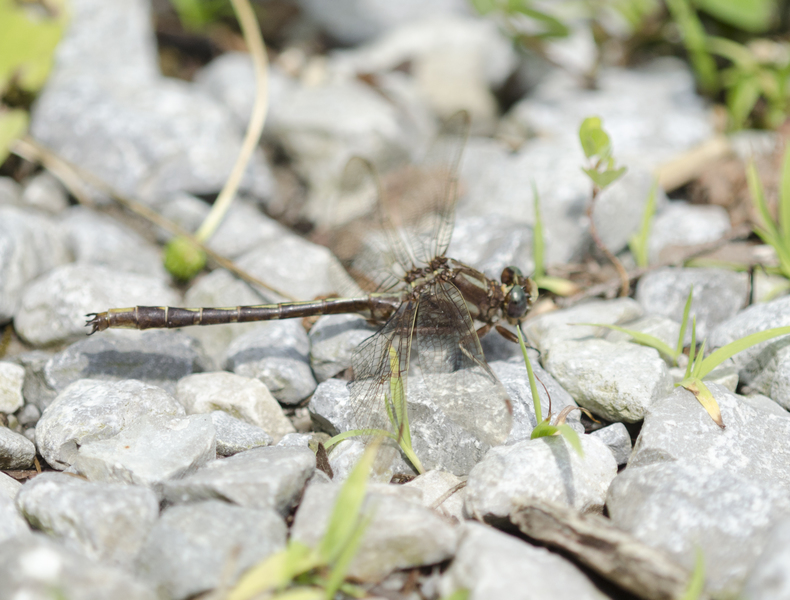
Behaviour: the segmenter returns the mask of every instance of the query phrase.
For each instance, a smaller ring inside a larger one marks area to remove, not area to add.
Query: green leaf
[[[658,188],[658,180],[654,178],[647,200],[643,214],[639,232],[631,236],[628,243],[631,252],[638,266],[643,268],[648,266],[649,259],[648,252],[648,245],[651,227],[656,208],[656,199]]]
[[[466,589],[460,589],[455,591],[449,595],[442,598],[441,600],[468,600],[470,592]]]
[[[790,144],[787,144],[783,160],[780,185],[779,212],[779,233],[784,241],[784,245],[790,247]]]
[[[0,166],[5,161],[9,154],[12,143],[23,136],[27,130],[29,119],[27,112],[23,110],[4,110],[0,107]]]
[[[694,0],[698,8],[719,20],[738,29],[752,33],[760,33],[770,30],[778,14],[778,6],[776,0]]]
[[[696,346],[696,315],[692,320],[691,344],[690,345],[688,361],[685,372],[684,379],[690,379],[695,360]]]
[[[701,598],[705,583],[705,570],[704,555],[698,547],[696,555],[695,566],[691,576],[686,590],[679,600],[698,600]]]
[[[181,236],[177,236],[169,241],[165,248],[164,255],[164,265],[168,272],[175,278],[182,281],[189,281],[202,271],[206,264],[206,253],[189,239]]]
[[[752,76],[746,76],[739,79],[740,80],[727,91],[727,104],[733,123],[734,128],[739,129],[744,126],[755,105],[760,97],[761,91],[760,83],[756,77]]]
[[[267,600],[323,600],[325,597],[325,592],[321,588],[315,587],[297,587],[272,596]]]
[[[337,435],[329,439],[324,445],[327,451],[342,441],[355,437],[388,437],[398,442],[398,436],[389,431],[375,428],[367,428],[365,429],[360,429],[348,430]]]
[[[682,352],[684,344],[685,335],[687,328],[690,310],[692,304],[693,294],[693,285],[691,285],[689,293],[684,308],[682,320],[678,338],[678,341],[675,355],[675,360],[679,357]]]
[[[334,565],[325,586],[325,592],[324,596],[326,600],[332,600],[335,594],[340,588],[344,581],[352,561],[359,550],[364,534],[373,518],[373,514],[368,514],[360,521],[335,560]]]
[[[547,290],[559,296],[565,297],[573,295],[579,292],[579,286],[575,283],[567,279],[557,277],[543,276],[541,277],[533,277],[533,279],[539,288]]]
[[[621,327],[616,325],[606,324],[584,323],[575,323],[572,325],[595,327],[602,327],[621,332],[631,336],[636,342],[642,345],[654,348],[673,362],[676,363],[680,352],[674,352],[671,347],[659,338],[646,333]]]
[[[609,186],[627,172],[626,171],[626,167],[622,167],[618,169],[608,169],[602,172],[594,169],[582,169],[599,189],[603,189]]]
[[[536,383],[534,374],[522,333],[520,324],[516,324],[516,329],[520,347],[521,348],[527,370],[536,418],[537,425],[540,426],[542,419],[542,409]]]
[[[531,433],[530,439],[537,439],[543,437],[549,437],[554,435],[559,432],[559,428],[551,424],[548,418],[546,420],[540,421],[538,423]]]
[[[318,548],[318,554],[328,563],[332,563],[340,554],[345,546],[352,540],[359,522],[361,508],[366,494],[368,478],[380,444],[380,440],[374,440],[366,449],[363,455],[354,467],[339,491],[327,529]]]
[[[278,552],[268,557],[262,562],[248,570],[228,594],[227,600],[247,600],[269,590],[281,589],[290,583],[295,576],[315,568],[319,563],[317,555],[312,549],[298,542],[290,541],[284,550]]]
[[[557,427],[559,432],[570,444],[576,451],[580,457],[584,457],[584,454],[580,439],[577,432],[567,424],[562,424]]]
[[[747,166],[747,182],[753,202],[761,217],[765,231],[771,238],[771,245],[775,247],[780,243],[781,237],[778,231],[768,208],[761,182],[758,175],[753,160]]]
[[[719,87],[719,79],[715,61],[706,48],[706,34],[703,26],[688,0],[666,0],[667,6],[682,35],[684,44],[688,52],[701,88],[711,94],[717,91]]]
[[[611,154],[611,145],[609,136],[603,129],[600,117],[587,117],[582,123],[579,130],[579,138],[586,157],[590,159],[597,156],[602,159],[608,158]]]
[[[691,377],[696,378],[701,378],[700,371],[702,366],[707,339],[703,341],[695,357],[694,363],[692,367],[691,373]]]
[[[790,326],[785,326],[766,330],[749,335],[734,341],[712,352],[708,357],[703,360],[698,372],[698,377],[703,378],[724,361],[738,353],[750,347],[762,342],[784,335],[790,334]]]
[[[0,95],[3,94],[12,80],[23,90],[35,92],[44,84],[51,68],[55,49],[60,39],[67,20],[66,10],[62,1],[49,1],[52,16],[41,18],[40,11],[27,10],[22,4],[11,0],[0,0]]]

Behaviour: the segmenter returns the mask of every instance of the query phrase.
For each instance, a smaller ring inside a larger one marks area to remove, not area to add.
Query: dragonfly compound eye
[[[523,275],[518,267],[510,266],[504,268],[500,278],[501,282],[506,285],[516,284],[520,279],[523,279]]]
[[[509,319],[520,319],[525,315],[529,306],[529,300],[525,291],[521,286],[515,285],[510,289],[507,296],[506,315]]]

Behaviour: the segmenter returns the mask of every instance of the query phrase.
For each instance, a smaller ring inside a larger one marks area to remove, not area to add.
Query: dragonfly
[[[332,214],[359,213],[359,204],[372,206],[367,216],[336,226],[327,237],[329,247],[333,249],[360,292],[344,297],[227,308],[188,308],[145,306],[112,309],[87,315],[91,334],[111,328],[179,328],[184,326],[236,323],[351,313],[358,313],[381,327],[356,348],[352,356],[353,380],[348,384],[355,430],[399,427],[391,411],[392,381],[399,381],[408,404],[406,385],[410,371],[419,372],[428,390],[433,379],[452,389],[439,395],[445,400],[442,409],[451,419],[462,408],[474,418],[466,428],[488,447],[504,443],[510,433],[512,408],[506,391],[486,362],[479,338],[494,329],[512,342],[518,339],[502,324],[519,325],[537,298],[537,285],[516,267],[505,267],[498,282],[469,266],[446,256],[452,235],[459,183],[458,169],[469,128],[468,114],[461,112],[447,120],[423,160],[380,178],[371,163],[356,157],[348,163],[341,179],[341,198]]]

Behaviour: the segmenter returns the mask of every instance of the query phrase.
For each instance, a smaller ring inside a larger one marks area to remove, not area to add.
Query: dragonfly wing
[[[406,381],[409,368],[412,334],[418,302],[413,300],[406,300],[380,330],[357,347],[352,357],[352,365],[354,372],[354,379],[349,385],[353,410],[352,427],[356,429],[378,428],[393,431],[394,429],[387,412],[387,402],[393,400],[393,386],[401,382],[404,402],[406,397]]]
[[[412,268],[412,260],[401,239],[394,235],[392,222],[383,211],[381,183],[375,168],[366,160],[356,157],[349,160],[342,174],[338,196],[330,203],[331,211],[328,228],[316,236],[316,240],[327,245],[337,257],[359,287],[366,292],[389,291],[399,287],[405,272]]]
[[[437,402],[441,397],[441,411],[457,422],[462,423],[481,440],[495,446],[505,442],[510,432],[512,422],[510,401],[506,391],[486,362],[474,325],[460,291],[450,282],[437,281],[427,285],[420,296],[414,331],[418,358],[426,386],[430,388],[450,390],[440,396],[436,394]]]
[[[428,263],[432,258],[444,255],[450,242],[454,223],[454,214],[458,188],[458,169],[469,130],[469,117],[465,111],[460,111],[444,123],[436,139],[420,163],[392,172],[383,178],[382,209],[399,232],[404,244],[418,261]]]

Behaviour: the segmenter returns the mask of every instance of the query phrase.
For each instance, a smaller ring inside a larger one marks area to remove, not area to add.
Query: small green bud
[[[206,265],[206,257],[205,253],[202,249],[187,238],[178,236],[172,239],[166,246],[164,256],[164,265],[168,272],[175,278],[182,281],[188,281],[195,277]]]

